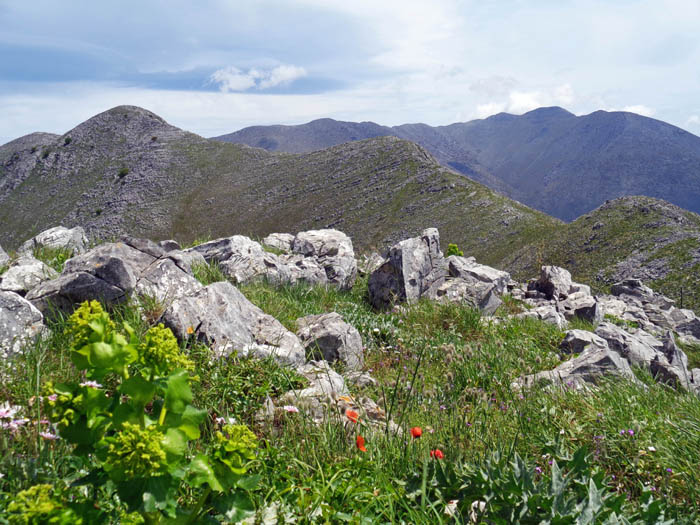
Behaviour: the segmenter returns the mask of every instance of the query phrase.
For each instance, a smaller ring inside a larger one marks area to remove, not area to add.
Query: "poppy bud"
[[[422,431],[421,427],[412,427],[410,430],[411,436],[415,439],[421,437],[422,433]]]

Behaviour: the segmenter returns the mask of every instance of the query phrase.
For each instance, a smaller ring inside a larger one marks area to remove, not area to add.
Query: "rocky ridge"
[[[88,249],[68,260],[60,276],[50,276],[28,290],[0,291],[0,352],[8,359],[44,330],[43,318],[56,309],[69,312],[84,300],[98,299],[108,305],[134,300],[151,322],[163,322],[181,341],[193,337],[209,345],[214,359],[234,353],[272,358],[299,371],[310,380],[309,388],[288,393],[320,423],[328,412],[341,415],[348,410],[360,410],[373,425],[387,424],[383,410],[372,399],[350,397],[347,384],[374,380],[362,371],[363,355],[362,339],[356,329],[334,312],[298,319],[296,334],[248,301],[229,280],[204,286],[193,277],[192,264],[207,258],[222,265],[234,258],[238,274],[250,279],[266,278],[265,274],[241,271],[245,265],[257,268],[260,243],[234,235],[182,252],[173,241],[159,244],[144,239],[127,238]],[[589,287],[574,282],[565,268],[542,266],[539,278],[518,284],[506,273],[478,263],[472,257],[444,256],[439,247],[439,232],[431,227],[417,237],[398,242],[369,277],[369,299],[378,309],[395,308],[421,300],[447,301],[481,309],[483,322],[502,322],[492,315],[506,294],[521,301],[526,309],[515,317],[530,317],[557,324],[566,334],[561,343],[562,355],[572,355],[554,369],[520,378],[511,386],[515,389],[557,384],[565,388],[590,388],[607,376],[636,381],[631,367],[645,368],[659,381],[700,394],[700,368],[693,368],[677,342],[700,345],[700,319],[690,310],[677,308],[673,301],[632,278],[614,284],[609,295],[592,295]],[[291,238],[277,233],[268,241],[289,243],[293,256],[307,259],[308,264],[296,265],[298,274],[272,271],[270,283],[293,283],[301,280],[311,284],[347,288],[353,284],[327,277],[345,275],[345,269],[357,266],[351,240],[336,230],[304,231]],[[566,328],[576,317],[590,322],[594,332]],[[70,243],[80,238],[80,231],[66,230],[61,238]],[[329,365],[336,360],[344,366],[344,376],[337,373]],[[278,407],[268,406],[261,417],[273,417]],[[326,281],[316,281],[320,267],[325,268]],[[38,239],[56,239],[55,235],[40,235]],[[35,263],[19,263],[18,267]]]

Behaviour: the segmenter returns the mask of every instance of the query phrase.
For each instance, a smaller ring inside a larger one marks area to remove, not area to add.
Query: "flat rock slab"
[[[215,356],[224,357],[236,352],[240,355],[253,355],[257,357],[273,357],[283,364],[297,366],[305,363],[305,350],[298,338],[275,319],[247,300],[235,286],[228,282],[217,282],[174,300],[162,316],[162,322],[171,329],[178,339],[185,340],[189,337],[193,337],[211,346]]]

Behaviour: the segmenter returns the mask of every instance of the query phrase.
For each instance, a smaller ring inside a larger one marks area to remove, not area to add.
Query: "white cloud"
[[[476,111],[476,118],[485,118],[492,115],[505,111],[507,106],[503,103],[491,102],[492,103],[481,104],[477,106]]]
[[[687,119],[686,124],[687,125],[700,125],[700,115],[692,115]]]
[[[281,65],[271,69],[263,70],[256,68],[249,69],[245,72],[236,67],[231,66],[217,70],[210,76],[209,80],[211,83],[218,84],[221,92],[242,92],[254,87],[258,89],[266,89],[278,86],[287,85],[300,78],[306,76],[307,72],[304,68],[292,65]]]
[[[654,109],[644,105],[630,105],[622,108],[622,111],[635,113],[643,116],[650,117],[654,115],[655,111]]]

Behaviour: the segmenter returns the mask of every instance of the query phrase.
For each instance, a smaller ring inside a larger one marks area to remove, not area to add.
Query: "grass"
[[[43,262],[60,274],[62,272],[66,261],[73,256],[73,250],[69,248],[55,248],[44,246],[38,246],[34,248],[32,255],[37,259]]]
[[[647,499],[650,495],[664,500],[665,517],[677,523],[694,523],[698,517],[700,457],[700,403],[695,395],[673,391],[639,370],[640,385],[617,380],[604,381],[596,390],[553,389],[521,392],[511,389],[511,382],[520,375],[553,368],[564,358],[557,348],[564,334],[555,327],[530,319],[489,320],[470,308],[426,302],[379,314],[371,309],[366,296],[366,280],[360,279],[351,292],[301,285],[276,287],[262,282],[240,286],[246,297],[294,331],[297,317],[335,310],[360,331],[365,349],[365,370],[378,380],[376,385],[351,389],[354,397],[372,397],[403,431],[395,432],[385,425],[373,427],[329,417],[317,426],[303,412],[282,414],[267,422],[255,416],[267,398],[277,400],[287,391],[304,387],[307,381],[272,361],[235,357],[212,360],[206,345],[192,343],[184,348],[196,365],[195,404],[214,417],[234,417],[254,429],[262,445],[251,468],[261,479],[253,494],[259,515],[284,522],[313,523],[469,523],[472,501],[489,501],[485,523],[509,523],[508,512],[526,500],[539,502],[522,522],[539,522],[561,498],[584,505],[592,482],[603,501],[601,509],[615,507],[632,522],[655,523]],[[74,463],[62,441],[44,441],[37,433],[44,426],[27,423],[15,435],[1,429],[0,473],[0,511],[15,493],[39,482],[67,488],[81,466]],[[29,405],[47,380],[57,382],[77,377],[63,336],[64,318],[56,317],[47,336],[31,346],[11,364],[4,363],[0,400],[24,407],[21,415],[35,422],[41,419],[37,404]],[[148,327],[134,307],[120,306],[111,313],[116,322],[127,321],[142,335]],[[95,502],[114,516],[123,511],[114,497],[106,492],[94,494]],[[354,444],[357,433],[365,437],[367,453],[359,452]],[[553,484],[555,462],[563,468],[564,482]],[[203,283],[217,271],[212,267],[197,271]],[[213,426],[207,422],[202,450],[206,453]],[[456,500],[456,518],[445,513],[449,500]],[[431,461],[429,451],[441,449],[446,459]],[[408,428],[422,427],[422,437],[412,440]],[[562,496],[552,496],[555,487],[561,487]],[[195,495],[181,494],[184,501]],[[507,302],[506,314],[514,307]]]

